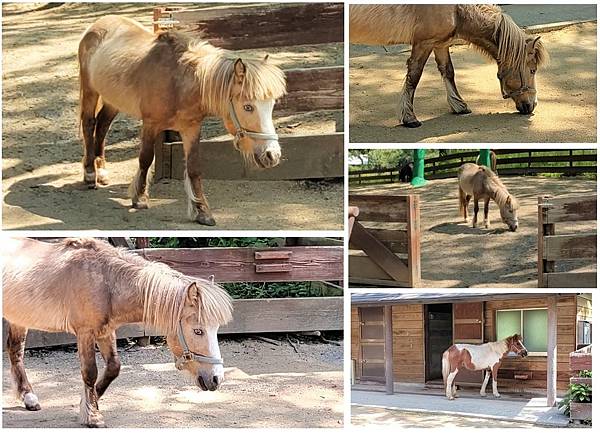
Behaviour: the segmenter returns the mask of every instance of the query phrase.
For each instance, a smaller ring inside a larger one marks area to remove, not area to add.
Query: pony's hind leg
[[[37,396],[34,393],[31,385],[28,380],[24,365],[24,357],[25,343],[28,329],[8,323],[7,349],[9,353],[9,357],[11,366],[11,374],[15,385],[18,398],[23,401],[27,410],[36,411],[41,409]]]
[[[454,400],[456,391],[455,386],[456,386],[454,382],[457,374],[458,374],[458,368],[454,369],[456,370],[450,372],[448,375],[446,383],[446,397],[450,400]]]
[[[490,226],[489,215],[489,209],[490,197],[487,197],[484,201],[484,225],[487,230]]]
[[[95,339],[93,333],[88,331],[77,334],[77,345],[80,361],[81,373],[84,384],[84,388],[80,406],[80,419],[81,423],[89,427],[105,427],[104,421],[98,407],[98,396],[96,390],[97,368],[95,356]]]
[[[118,113],[118,110],[109,104],[104,103],[96,118],[94,144],[95,165],[97,176],[97,182],[102,185],[108,185],[108,173],[105,166],[105,139],[109,129],[114,119]]]
[[[482,386],[480,390],[480,394],[482,397],[486,397],[486,391],[487,385],[489,381],[490,375],[490,371],[488,368],[485,372],[485,377],[483,381]]]
[[[106,365],[102,376],[96,384],[96,391],[98,398],[102,397],[107,388],[114,379],[119,375],[120,369],[120,361],[117,350],[115,331],[106,336],[97,338],[96,342]]]
[[[479,208],[479,198],[475,196],[473,197],[474,205],[473,213],[472,226],[474,228],[476,228],[477,224],[477,219]]]
[[[135,177],[132,181],[129,191],[132,199],[132,207],[138,209],[147,209],[149,206],[149,196],[147,183],[148,171],[154,159],[154,144],[162,131],[158,128],[148,125],[144,122],[142,130],[141,148],[139,155],[139,167]]]
[[[185,181],[185,188],[188,199],[188,216],[193,220],[203,225],[214,226],[216,222],[211,212],[206,198],[203,191],[202,182],[197,152],[192,151],[198,146],[193,146],[198,142],[200,135],[200,130],[198,126],[190,129],[180,131],[183,140],[185,165],[186,169],[184,183]]]
[[[96,155],[94,141],[94,134],[96,126],[96,109],[99,98],[99,94],[88,86],[82,86],[81,105],[81,126],[84,144],[83,168],[84,170],[84,183],[91,188],[96,188],[97,184],[96,171],[96,163],[95,165]]]
[[[455,74],[449,50],[449,47],[434,48],[435,59],[440,73],[443,79],[447,94],[447,101],[454,114],[468,114],[472,112],[460,95],[456,86],[454,78]]]
[[[401,123],[406,127],[414,128],[421,126],[421,122],[419,121],[414,113],[414,95],[422,74],[425,65],[431,53],[433,47],[428,44],[420,43],[415,43],[412,47],[411,55],[407,62],[408,69],[399,103],[399,113]]]

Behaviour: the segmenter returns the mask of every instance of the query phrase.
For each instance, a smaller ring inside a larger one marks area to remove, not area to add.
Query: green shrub
[[[565,415],[570,417],[570,402],[585,403],[592,403],[592,389],[591,385],[581,384],[570,384],[568,391],[564,398],[562,399],[558,405],[558,409],[563,411]],[[584,370],[579,373],[579,377],[585,377],[592,378],[591,371]]]

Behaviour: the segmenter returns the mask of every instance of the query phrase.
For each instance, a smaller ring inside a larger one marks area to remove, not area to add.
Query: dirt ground
[[[415,113],[423,125],[419,128],[411,129],[399,126],[396,109],[406,70],[406,62],[410,53],[410,46],[387,47],[388,53],[381,47],[350,45],[350,142],[390,142],[596,142],[596,23],[583,23],[541,35],[552,58],[548,66],[537,74],[538,106],[532,116],[519,115],[512,100],[503,100],[496,75],[497,66],[486,61],[479,53],[466,46],[455,46],[451,50],[458,89],[472,111],[471,115],[457,116],[450,113],[446,100],[445,90],[432,55],[426,66],[415,96]]]
[[[438,413],[434,414],[426,413],[387,409],[376,407],[357,405],[352,405],[352,411],[351,422],[354,427],[369,428],[383,427],[388,428],[394,427],[399,428],[439,427],[496,428],[532,428],[532,423],[517,422],[451,415]]]
[[[99,402],[107,427],[280,427],[343,427],[343,346],[310,342],[297,345],[298,354],[284,341],[279,347],[254,339],[226,338],[219,342],[226,367],[225,381],[219,391],[202,392],[174,367],[171,354],[165,346],[136,347],[131,350],[118,349],[123,363],[121,373]],[[80,427],[78,417],[80,396],[82,384],[77,354],[72,350],[28,351],[25,362],[28,375],[43,408],[37,412],[26,411],[15,399],[12,392],[8,359],[3,353],[3,427]]]
[[[151,188],[150,210],[138,211],[131,209],[127,188],[137,168],[140,123],[119,114],[107,137],[107,156],[110,186],[96,190],[87,190],[82,183],[82,150],[78,130],[78,69],[76,56],[79,39],[85,28],[98,18],[110,13],[122,14],[150,26],[153,5],[139,4],[68,3],[51,9],[31,11],[40,4],[3,4],[2,32],[3,44],[3,228],[8,229],[191,229],[207,228],[187,220],[183,182],[176,180],[160,181]],[[333,230],[343,228],[343,182],[257,181],[205,180],[205,191],[217,222],[216,229],[312,229]],[[334,65],[343,63],[343,44],[322,45],[249,51],[260,56],[269,53],[272,61],[284,68]],[[306,134],[335,131],[335,113],[326,111],[275,118],[278,134]],[[217,138],[226,134],[219,119],[208,119],[203,128],[203,138]]]
[[[518,215],[519,225],[517,232],[512,232],[501,222],[498,206],[490,201],[490,229],[483,228],[483,203],[480,202],[480,225],[474,229],[468,223],[464,223],[458,213],[457,184],[455,179],[431,180],[424,187],[414,188],[407,184],[399,183],[351,188],[351,193],[394,194],[418,194],[420,198],[421,222],[421,263],[423,286],[433,288],[496,287],[500,288],[515,287],[537,287],[537,197],[544,195],[572,195],[596,193],[597,181],[581,178],[550,178],[540,177],[504,177],[503,181],[510,193],[516,197],[519,203]],[[561,226],[571,231],[597,230],[596,222],[557,224],[556,233],[560,234]],[[595,268],[595,264],[584,263],[580,270]],[[473,206],[472,202],[469,209],[471,216]]]

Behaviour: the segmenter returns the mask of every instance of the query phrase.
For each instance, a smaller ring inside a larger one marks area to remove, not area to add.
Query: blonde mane
[[[499,177],[489,168],[485,166],[481,166],[481,168],[485,174],[487,179],[489,183],[489,189],[494,192],[494,200],[498,205],[502,207],[507,206],[512,210],[518,209],[519,205],[515,197],[509,193],[507,187],[503,183]],[[507,203],[510,197],[510,207]]]
[[[215,115],[225,115],[228,111],[228,105],[235,81],[234,72],[234,63],[240,56],[234,52],[215,47],[205,41],[193,41],[187,40],[187,50],[180,56],[180,63],[194,68],[195,77],[202,93],[204,105],[207,111]],[[259,60],[255,59],[241,58],[246,68],[245,78],[242,86],[241,97],[246,100],[258,100],[277,99],[286,94],[286,85],[285,76],[282,70],[265,59]]]

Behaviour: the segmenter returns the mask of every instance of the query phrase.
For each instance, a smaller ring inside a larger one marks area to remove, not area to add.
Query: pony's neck
[[[502,340],[490,343],[492,345],[494,352],[499,354],[501,356],[505,355],[508,351],[508,346],[506,340]]]
[[[457,36],[465,40],[478,48],[490,57],[498,61],[499,57],[499,46],[495,36],[497,15],[490,13],[486,13],[479,9],[479,5],[463,5],[458,7],[458,13],[461,18],[457,30]]]

